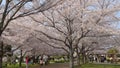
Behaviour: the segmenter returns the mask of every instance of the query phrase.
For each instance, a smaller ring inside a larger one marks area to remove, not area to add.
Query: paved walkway
[[[68,64],[66,63],[56,63],[54,64],[50,64],[37,67],[38,68],[69,68]]]

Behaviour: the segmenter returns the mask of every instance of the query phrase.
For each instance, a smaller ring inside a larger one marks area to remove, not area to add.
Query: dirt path
[[[66,63],[57,63],[55,64],[50,64],[37,67],[38,68],[68,68],[68,64]]]

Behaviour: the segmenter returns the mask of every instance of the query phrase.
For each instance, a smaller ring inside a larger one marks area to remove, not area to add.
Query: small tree
[[[119,51],[115,48],[110,48],[112,49],[109,49],[107,53],[110,55],[111,55],[112,59],[113,57],[113,62],[117,63],[116,62],[116,56]]]

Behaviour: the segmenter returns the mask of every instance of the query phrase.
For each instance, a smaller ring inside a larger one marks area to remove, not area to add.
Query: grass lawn
[[[120,68],[120,65],[114,64],[84,64],[86,65],[82,65],[82,67],[77,66],[76,68]]]
[[[116,64],[85,64],[80,67],[78,66],[74,67],[76,68],[120,68],[120,65]],[[47,64],[45,68],[60,68],[58,67],[63,68],[69,68],[68,64],[62,63],[56,63],[54,64],[49,64],[48,66]],[[13,65],[8,65],[8,67],[3,67],[6,68],[19,68],[19,65],[17,64],[15,65],[11,64]],[[39,64],[33,64],[35,65],[29,64],[29,68],[39,68]],[[21,68],[26,68],[25,65],[26,64],[22,64],[23,67]]]
[[[2,67],[4,68],[19,68],[19,65],[17,64],[13,65],[12,63],[11,65],[7,65],[7,67],[5,66]],[[29,64],[29,68],[34,68],[39,65],[37,64]],[[24,64],[22,64],[22,68],[26,68],[26,65]]]

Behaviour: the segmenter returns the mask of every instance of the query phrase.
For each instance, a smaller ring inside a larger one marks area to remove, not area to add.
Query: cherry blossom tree
[[[40,12],[42,12],[49,9],[50,8],[56,5],[58,5],[59,2],[60,4],[62,0],[54,0],[56,1],[50,0],[0,0],[0,38],[3,32],[11,21],[21,17],[27,16],[33,14]],[[2,51],[2,47],[0,50],[1,50],[0,53],[0,68],[2,68],[2,56],[3,58]],[[2,44],[2,39],[0,43]]]
[[[39,40],[53,47],[57,48],[61,48],[65,50],[65,51],[69,53],[70,63],[70,68],[73,68],[74,64],[73,58],[73,54],[75,49],[78,45],[79,44],[81,39],[85,37],[104,36],[109,36],[113,34],[118,34],[113,29],[108,27],[108,24],[110,24],[114,22],[115,21],[119,21],[119,18],[115,16],[115,13],[119,11],[119,4],[117,4],[118,1],[116,0],[105,0],[107,1],[101,0],[71,0],[67,0],[67,1],[63,3],[63,4],[59,6],[49,10],[42,13],[39,13],[40,16],[36,15],[33,17],[32,15],[31,17],[34,21],[39,23],[44,29],[42,30],[37,29],[36,31],[41,33],[42,34],[43,34],[44,39],[39,37]],[[41,20],[38,19],[40,18]],[[97,33],[92,33],[95,32]],[[115,3],[113,3],[114,1]]]

